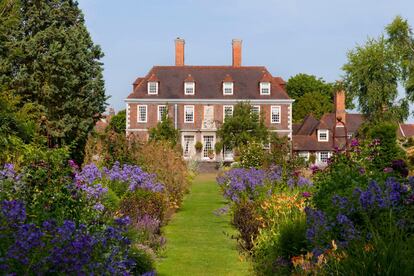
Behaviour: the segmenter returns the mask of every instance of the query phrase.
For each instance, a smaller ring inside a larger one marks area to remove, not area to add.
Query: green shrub
[[[103,202],[102,202],[106,208],[107,209],[112,212],[116,212],[119,209],[121,200],[117,193],[112,190],[113,189],[108,188],[108,190],[103,199]]]
[[[290,275],[291,267],[290,261],[292,257],[305,253],[308,246],[306,239],[306,231],[307,227],[305,218],[304,216],[292,220],[282,221],[279,222],[278,229],[270,228],[261,230],[255,242],[255,245],[253,249],[253,267],[257,275]]]
[[[141,245],[135,245],[130,248],[130,249],[128,257],[133,260],[136,264],[136,265],[132,271],[133,275],[141,275],[147,272],[150,272],[155,270],[155,258],[154,254],[151,250],[151,249]]]
[[[260,168],[263,166],[265,158],[265,154],[262,143],[252,142],[251,142],[246,145],[240,147],[240,156],[239,158],[240,162],[240,166],[244,168]]]

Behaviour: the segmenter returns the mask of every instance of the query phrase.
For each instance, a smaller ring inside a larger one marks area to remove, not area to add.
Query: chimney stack
[[[242,40],[238,39],[233,39],[232,42],[232,57],[233,67],[241,67],[242,51]]]
[[[345,101],[346,95],[345,97],[345,92],[343,89],[339,89],[341,90],[336,91],[334,103],[335,103],[335,113],[337,121],[339,121],[339,119],[344,123],[346,123],[346,116]]]
[[[181,38],[177,37],[175,40],[175,65],[178,66],[184,66],[184,50],[185,40]]]

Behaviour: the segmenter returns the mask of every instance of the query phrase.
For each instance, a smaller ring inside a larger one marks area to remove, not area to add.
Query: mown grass
[[[194,181],[190,193],[185,199],[182,207],[169,224],[163,229],[167,239],[166,251],[163,258],[158,262],[157,269],[158,274],[163,276],[188,275],[249,275],[249,266],[248,262],[240,259],[237,249],[235,240],[228,237],[236,232],[230,225],[230,219],[228,215],[217,216],[212,212],[226,205],[215,181],[215,175],[211,174],[204,174],[198,176]]]

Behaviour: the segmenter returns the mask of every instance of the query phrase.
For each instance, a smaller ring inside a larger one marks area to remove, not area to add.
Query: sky
[[[364,44],[369,37],[377,37],[384,32],[384,27],[391,22],[395,16],[400,15],[409,21],[410,25],[414,27],[414,0],[237,0],[77,0],[84,13],[87,27],[95,43],[100,45],[106,55],[103,59],[106,92],[109,97],[108,103],[118,111],[125,108],[124,100],[132,90],[132,83],[138,77],[145,76],[154,65],[174,65],[174,38],[179,37],[185,39],[185,65],[232,65],[231,42],[233,38],[243,39],[242,64],[249,66],[266,66],[273,76],[279,76],[286,80],[299,73],[311,74],[330,82],[341,79],[344,73],[341,68],[347,61],[347,53],[358,45]]]

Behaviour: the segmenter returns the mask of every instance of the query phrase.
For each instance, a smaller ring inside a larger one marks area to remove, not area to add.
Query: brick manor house
[[[186,42],[178,37],[175,41],[175,66],[154,66],[146,76],[137,78],[133,84],[133,90],[126,100],[127,120],[126,135],[134,135],[142,139],[148,139],[149,128],[155,127],[162,117],[164,112],[168,111],[168,115],[172,120],[176,129],[180,131],[180,140],[185,158],[198,158],[204,161],[233,161],[233,154],[231,150],[226,150],[219,154],[211,153],[218,138],[216,132],[227,116],[232,116],[235,104],[242,101],[249,101],[253,111],[264,117],[265,124],[272,131],[292,138],[292,101],[285,91],[285,82],[279,77],[275,77],[263,66],[242,66],[242,41],[234,39],[232,43],[232,66],[200,66],[184,65],[184,47]],[[197,153],[194,146],[198,140],[203,144],[202,152]]]

